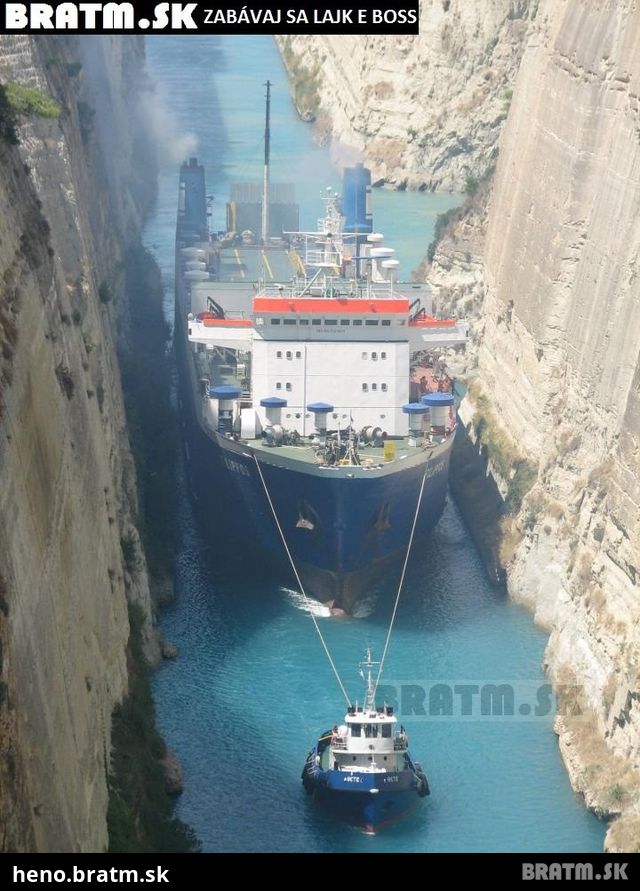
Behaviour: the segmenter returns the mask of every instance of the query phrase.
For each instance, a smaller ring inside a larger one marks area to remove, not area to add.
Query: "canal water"
[[[570,787],[560,759],[550,713],[509,716],[486,717],[471,691],[471,715],[460,715],[463,692],[497,683],[512,686],[518,704],[533,705],[545,679],[540,668],[546,637],[535,628],[529,615],[488,584],[478,556],[455,506],[450,503],[431,541],[421,544],[411,564],[387,661],[388,696],[396,694],[414,755],[425,767],[433,792],[410,817],[374,837],[336,823],[317,810],[303,792],[299,774],[314,737],[340,720],[345,707],[299,595],[237,576],[211,559],[206,535],[197,526],[181,482],[176,601],[162,616],[163,634],[178,646],[179,659],[163,665],[153,677],[159,727],[182,760],[186,785],[176,812],[194,828],[206,851],[412,852],[443,851],[553,851],[588,852],[601,850],[605,825],[588,813]],[[155,37],[147,40],[149,70],[156,83],[153,116],[161,153],[159,198],[144,236],[164,272],[167,317],[172,318],[173,260],[178,164],[184,153],[197,154],[207,167],[213,229],[224,228],[224,207],[231,182],[261,178],[264,81],[273,81],[273,180],[296,182],[302,226],[312,226],[320,211],[319,194],[327,186],[340,186],[326,150],[314,144],[311,128],[296,117],[275,45],[269,37]],[[455,196],[375,191],[374,226],[388,236],[406,273],[417,266],[430,238],[436,216],[458,200]],[[340,621],[319,617],[351,697],[363,699],[357,664],[368,646],[381,653],[395,591],[378,589],[357,618]],[[429,692],[438,681],[450,692],[438,700],[445,714],[429,717]],[[252,565],[252,542],[246,541],[247,565]],[[206,534],[224,537],[223,528]]]

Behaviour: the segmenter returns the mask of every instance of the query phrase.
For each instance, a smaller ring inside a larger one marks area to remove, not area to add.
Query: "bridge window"
[[[366,383],[362,383],[362,390],[363,392],[367,392],[368,390],[368,384]]]
[[[318,318],[314,318],[311,320],[311,324],[314,326],[318,326],[322,324],[322,320]]]
[[[278,358],[282,358],[282,351],[278,350],[276,354],[277,359]]]
[[[362,320],[360,319],[354,319],[353,321],[353,325],[356,326],[362,326]]]
[[[302,325],[308,326],[309,324],[309,320],[307,319],[299,319],[299,324]]]
[[[277,390],[281,390],[282,389],[282,385],[281,382],[277,382],[276,384],[276,388]]]
[[[295,355],[297,359],[300,359],[301,357],[301,351],[296,351]]]
[[[287,360],[291,360],[292,358],[292,352],[287,350],[286,355]]]
[[[383,392],[387,392],[387,385],[386,383],[382,383],[381,385],[381,389]]]
[[[377,383],[372,383],[371,387],[372,391],[377,391]]]
[[[359,724],[352,724],[351,727],[351,736],[354,737],[361,737],[361,725]]]
[[[325,319],[325,325],[328,326],[337,326],[338,323],[336,319]]]
[[[284,325],[296,325],[298,321],[294,318],[286,318],[282,321]]]
[[[271,320],[271,324],[274,325],[280,325],[281,320],[278,318],[272,318]]]
[[[285,388],[287,391],[291,391],[292,389],[292,385],[289,381],[285,384]]]
[[[378,326],[379,323],[377,319],[366,319],[365,321],[365,325],[368,326]]]
[[[342,326],[349,326],[351,322],[351,320],[349,319],[342,319],[341,318],[340,323]]]
[[[372,360],[377,360],[378,356],[377,352],[372,352],[371,355]]]
[[[391,324],[391,320],[386,319],[381,321],[381,325],[384,326],[390,326]]]
[[[385,352],[381,352],[381,359],[384,360],[387,358],[387,353]]]
[[[390,738],[392,734],[391,735],[391,731],[392,727],[391,724],[383,724],[381,729],[382,733],[381,734],[383,738]]]
[[[362,359],[365,360],[368,358],[368,353],[366,352],[362,352]]]

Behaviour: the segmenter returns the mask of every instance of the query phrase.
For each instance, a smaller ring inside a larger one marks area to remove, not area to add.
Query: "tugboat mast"
[[[269,225],[269,176],[270,154],[270,99],[271,83],[268,79],[266,83],[266,107],[265,122],[264,155],[263,192],[262,201],[262,239],[263,243],[267,243],[269,235],[268,231]]]
[[[381,663],[372,661],[371,648],[366,648],[366,661],[360,663],[360,671],[364,678],[364,668],[367,672],[366,682],[367,682],[365,697],[365,712],[369,712],[375,710],[375,705],[374,701],[376,689],[372,677],[372,668]]]

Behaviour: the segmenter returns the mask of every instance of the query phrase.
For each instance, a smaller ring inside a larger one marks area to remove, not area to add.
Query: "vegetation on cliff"
[[[302,117],[309,118],[315,117],[320,109],[320,69],[318,65],[312,68],[305,66],[291,48],[289,37],[284,37],[280,47],[283,60],[290,78],[293,100],[297,110]]]
[[[50,97],[37,88],[24,86],[14,82],[7,82],[3,88],[6,100],[11,111],[17,116],[27,116],[34,115],[46,118],[58,118],[61,112],[60,106]]]

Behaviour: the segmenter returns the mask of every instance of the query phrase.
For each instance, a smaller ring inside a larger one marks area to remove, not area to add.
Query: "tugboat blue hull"
[[[310,752],[302,774],[302,780],[306,791],[320,804],[329,809],[342,820],[350,824],[364,828],[368,832],[375,832],[406,815],[414,808],[420,798],[429,794],[428,783],[422,770],[407,755],[407,766],[403,771],[372,773],[321,769],[316,763],[316,749]]]

